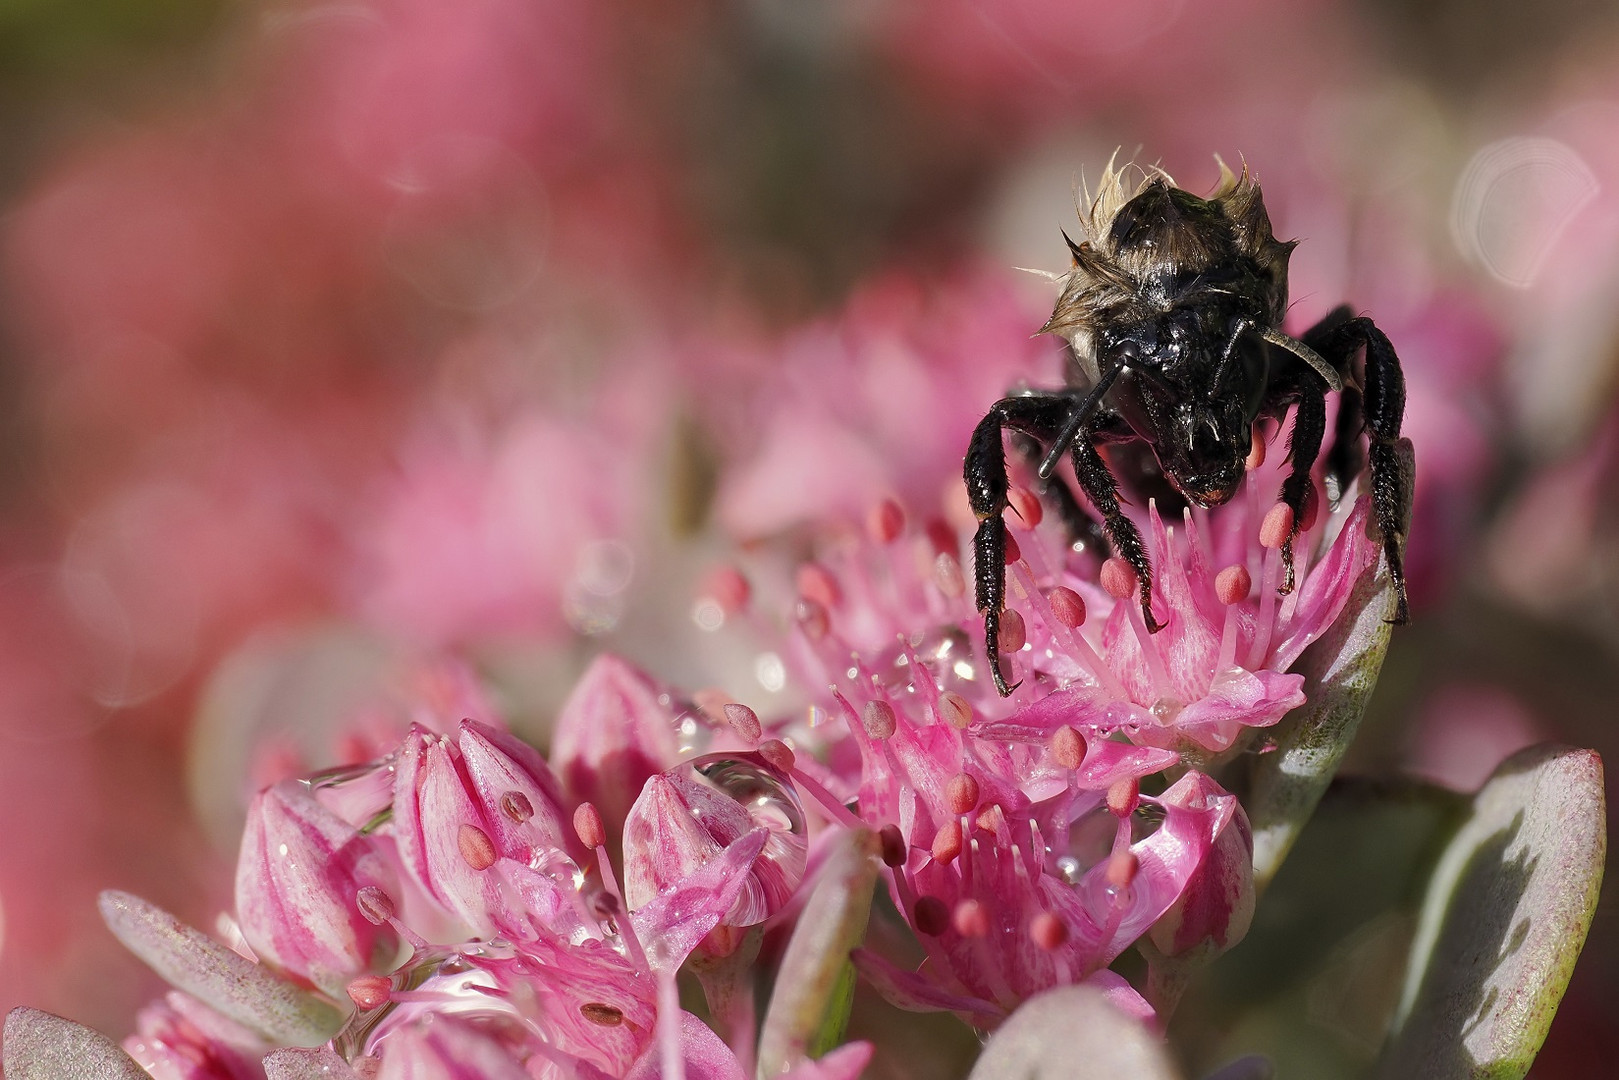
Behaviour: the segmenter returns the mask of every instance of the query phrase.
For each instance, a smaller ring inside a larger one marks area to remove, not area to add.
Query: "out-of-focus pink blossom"
[[[871,284],[851,299],[841,317],[794,332],[779,348],[768,377],[742,413],[725,419],[722,431],[748,434],[728,450],[736,464],[725,474],[717,499],[718,520],[735,535],[750,538],[813,522],[862,520],[870,506],[893,495],[912,506],[932,507],[958,472],[962,444],[986,406],[1019,380],[1057,380],[1061,355],[1051,341],[1029,337],[1042,316],[1024,306],[1010,289],[976,276],[932,286],[895,276]]]
[[[1458,791],[1471,792],[1483,786],[1500,762],[1514,753],[1546,739],[1545,724],[1526,703],[1508,691],[1485,683],[1457,682],[1438,687],[1422,705],[1408,734],[1405,767],[1415,774]]]
[[[1263,78],[1287,82],[1295,49],[1281,43],[1306,29],[1298,8],[1257,0],[1217,12],[1169,0],[1122,8],[1099,2],[1064,3],[1060,0],[1017,0],[987,8],[966,0],[948,0],[934,5],[898,4],[874,22],[886,49],[931,98],[968,113],[958,124],[974,121],[997,133],[1071,118],[1079,106],[1092,110],[1100,100],[1164,96],[1169,101],[1187,104],[1212,95],[1228,103],[1242,88],[1243,67],[1229,68],[1223,59],[1252,45],[1239,36],[1252,20],[1264,20],[1276,62],[1265,69]]]
[[[124,1049],[157,1080],[260,1080],[264,1074],[259,1061],[273,1045],[261,1035],[231,1020],[184,993],[173,991],[143,1008],[137,1016],[135,1033],[123,1040]]]
[[[361,528],[350,585],[356,606],[376,624],[422,644],[440,645],[519,632],[551,637],[571,629],[596,634],[613,629],[635,570],[635,555],[623,538],[633,533],[639,488],[636,466],[647,426],[634,423],[636,393],[629,389],[612,404],[619,422],[569,419],[535,411],[494,438],[469,433],[459,439],[446,431],[418,436],[406,447],[398,474],[380,486],[375,512]]]
[[[697,711],[679,709],[671,692],[656,685],[650,677],[617,656],[602,654],[587,668],[560,711],[551,747],[551,761],[573,799],[598,805],[610,826],[622,822],[648,779],[674,766],[681,756],[681,726],[707,724]]]

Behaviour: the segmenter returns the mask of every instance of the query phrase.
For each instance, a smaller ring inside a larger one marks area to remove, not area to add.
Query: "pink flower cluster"
[[[1174,1006],[1150,981],[1144,994],[1109,966],[1134,946],[1154,965],[1223,952],[1245,934],[1254,898],[1251,836],[1243,810],[1208,771],[1304,700],[1291,662],[1334,621],[1379,549],[1367,536],[1366,500],[1352,495],[1298,523],[1289,592],[1282,543],[1295,524],[1274,498],[1282,472],[1257,441],[1245,495],[1218,512],[1189,512],[1172,528],[1150,504],[1142,520],[1155,570],[1156,633],[1147,632],[1129,568],[1074,544],[1026,487],[1013,490],[1008,602],[997,647],[1015,692],[997,696],[960,554],[962,533],[940,518],[915,529],[892,499],[796,570],[796,602],[780,649],[808,700],[808,713],[768,718],[714,690],[683,697],[611,654],[597,658],[560,712],[547,757],[508,731],[465,671],[419,701],[411,725],[371,760],[273,784],[254,798],[237,865],[233,953],[132,895],[106,893],[102,912],[117,936],[177,987],[145,1012],[124,1048],[150,1074],[178,1080],[311,1076],[742,1077],[754,1071],[753,965],[765,931],[792,934],[831,839],[844,831],[875,839],[889,892],[924,957],[918,967],[876,939],[848,956],[864,981],[901,1008],[948,1011],[991,1031],[1025,1000],[1053,987],[1086,982],[1143,1020]],[[859,1075],[874,1048],[858,1041],[816,1060],[800,1053],[786,1075],[829,1080]],[[749,584],[732,570],[710,578],[711,599],[733,614],[750,604]],[[710,1023],[683,1008],[675,978],[684,967],[704,985]]]
[[[1026,997],[1058,984],[1092,980],[1140,1014],[1153,1011],[1108,965],[1151,929],[1159,955],[1174,956],[1213,942],[1221,952],[1244,934],[1252,903],[1251,845],[1242,809],[1200,768],[1229,754],[1303,702],[1302,677],[1286,669],[1339,615],[1356,580],[1376,560],[1365,499],[1352,497],[1302,523],[1295,549],[1295,589],[1281,596],[1286,509],[1272,502],[1282,471],[1263,462],[1263,444],[1256,451],[1245,497],[1217,512],[1188,511],[1177,531],[1150,505],[1144,523],[1156,571],[1155,612],[1163,630],[1149,634],[1136,599],[1136,580],[1121,559],[1101,562],[1066,536],[1027,489],[1015,490],[1008,558],[1011,596],[998,643],[1016,690],[1004,700],[991,687],[982,635],[960,559],[960,535],[938,520],[908,532],[904,509],[890,501],[873,510],[863,534],[847,534],[799,572],[793,654],[804,684],[831,688],[812,708],[812,730],[833,746],[827,760],[856,762],[827,781],[856,797],[860,818],[883,833],[894,903],[907,916],[928,959],[912,972],[868,952],[857,957],[862,974],[904,1007],[951,1010],[990,1028]]]
[[[680,1008],[674,974],[694,951],[722,954],[737,932],[777,916],[804,878],[808,840],[804,814],[781,764],[792,755],[778,744],[681,760],[681,737],[724,745],[729,734],[693,708],[682,707],[639,672],[611,656],[601,658],[578,686],[559,723],[552,762],[496,724],[468,718],[444,728],[429,716],[379,760],[277,783],[254,798],[235,879],[239,947],[290,991],[353,1006],[325,1055],[277,1058],[342,1075],[417,1076],[424,1067],[454,1075],[553,1077],[744,1076],[744,1063],[704,1023]],[[257,1062],[281,1039],[223,1001],[176,992],[148,1009],[124,1047],[151,1074],[190,1080],[258,1075]],[[207,984],[229,965],[196,949],[155,962],[149,950],[167,916],[132,896],[108,893],[102,907],[116,934],[184,990]],[[803,1076],[853,1076],[869,1054],[856,1046],[825,1066],[806,1066]],[[616,808],[611,833],[622,836],[622,881],[608,854],[609,822],[580,792],[597,792]]]

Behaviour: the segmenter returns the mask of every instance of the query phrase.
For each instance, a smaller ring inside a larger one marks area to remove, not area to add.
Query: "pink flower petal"
[[[381,1065],[375,1080],[531,1080],[522,1062],[494,1037],[473,1024],[450,1015],[433,1016],[431,1023],[412,1024],[390,1034],[382,1043]]]
[[[1174,728],[1208,750],[1219,752],[1229,748],[1244,728],[1273,726],[1285,715],[1305,702],[1302,676],[1266,670],[1252,672],[1239,668],[1231,668],[1216,674],[1205,695],[1187,705],[1175,719]]]
[[[922,1012],[955,1012],[972,1017],[974,1023],[991,1027],[1005,1013],[999,1006],[977,997],[949,992],[941,988],[938,982],[921,974],[900,969],[880,955],[865,948],[851,952],[851,959],[862,978],[866,979],[885,999],[900,1009]]]
[[[485,814],[496,849],[503,854],[526,862],[532,850],[548,848],[569,851],[578,846],[571,829],[565,826],[560,787],[541,754],[520,739],[471,719],[461,722],[459,744],[468,776],[484,807]],[[510,809],[514,801],[529,816],[524,820],[516,820]]]
[[[653,971],[677,971],[691,951],[719,923],[748,884],[751,867],[763,851],[770,834],[768,829],[756,828],[728,846],[673,885],[660,891],[655,897],[630,915],[637,936],[644,944]]]
[[[682,1010],[680,1017],[680,1044],[686,1080],[746,1080],[746,1075],[732,1050],[698,1018]],[[624,1080],[660,1080],[664,1075],[659,1044],[653,1039],[643,1055],[625,1075]]]
[[[845,1044],[831,1051],[820,1058],[803,1062],[782,1074],[781,1080],[857,1080],[868,1064],[874,1051],[874,1044],[861,1040]]]
[[[1290,617],[1279,624],[1265,667],[1280,671],[1288,669],[1308,645],[1322,635],[1342,611],[1359,576],[1379,556],[1379,549],[1366,535],[1370,503],[1368,496],[1361,496],[1329,550],[1303,582],[1298,602]]]
[[[610,827],[621,821],[649,777],[674,766],[681,756],[674,728],[674,714],[666,703],[668,699],[649,677],[617,656],[602,654],[591,664],[560,711],[551,749],[551,762],[573,799],[595,803]]]

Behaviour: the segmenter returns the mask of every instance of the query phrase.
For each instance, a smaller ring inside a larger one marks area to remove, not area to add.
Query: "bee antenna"
[[[1268,327],[1259,327],[1255,331],[1262,339],[1291,353],[1303,361],[1323,378],[1332,391],[1341,391],[1343,387],[1342,375],[1314,350],[1300,340],[1291,337],[1274,328]]]

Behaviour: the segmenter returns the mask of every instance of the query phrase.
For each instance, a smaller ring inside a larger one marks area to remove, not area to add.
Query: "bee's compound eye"
[[[1140,351],[1137,342],[1127,339],[1114,346],[1112,351],[1114,356],[1121,364],[1134,361],[1139,358]]]

